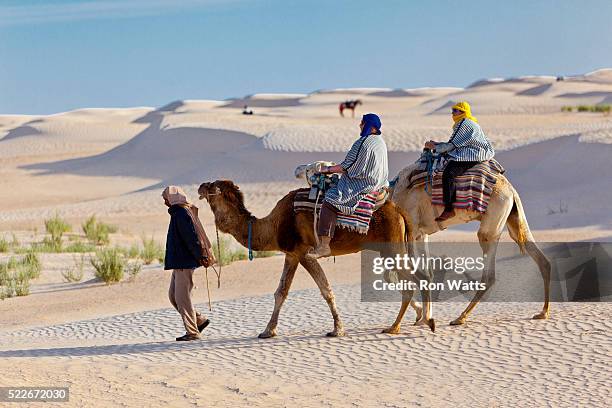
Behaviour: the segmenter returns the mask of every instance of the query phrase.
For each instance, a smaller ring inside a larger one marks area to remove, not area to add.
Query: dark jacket
[[[171,217],[167,235],[164,268],[165,270],[174,269],[193,269],[200,266],[201,251],[201,247],[194,223],[186,208],[179,205],[173,205],[168,210]]]

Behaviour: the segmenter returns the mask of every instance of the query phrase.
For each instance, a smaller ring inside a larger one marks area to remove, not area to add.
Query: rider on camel
[[[323,174],[342,173],[338,183],[327,190],[321,209],[317,232],[319,239],[319,245],[313,250],[309,251],[308,256],[315,258],[325,257],[331,254],[330,243],[333,236],[338,212],[348,215],[353,214],[359,202],[368,194],[388,186],[388,167],[387,148],[384,140],[381,135],[381,121],[377,115],[371,113],[363,116],[360,126],[361,131],[359,139],[354,142],[346,157],[340,164],[332,166],[323,166],[317,171]]]
[[[495,154],[493,147],[474,117],[471,113],[471,108],[468,102],[459,102],[452,107],[452,116],[454,123],[452,136],[447,143],[431,141],[425,142],[425,147],[437,153],[445,155],[448,161],[443,173],[443,199],[445,207],[441,215],[435,219],[438,223],[452,218],[455,214],[453,206],[456,196],[456,190],[454,181],[455,177],[462,175],[469,169],[480,162],[490,160]]]

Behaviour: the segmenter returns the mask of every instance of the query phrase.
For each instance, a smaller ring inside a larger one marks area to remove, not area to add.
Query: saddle
[[[353,214],[349,215],[341,214],[337,215],[336,225],[343,228],[358,232],[362,234],[367,234],[373,213],[384,205],[389,196],[388,188],[383,189],[367,194],[358,204]],[[337,175],[330,176],[317,173],[311,177],[312,188],[308,189],[301,189],[296,192],[293,204],[294,212],[315,212],[316,216],[319,212],[324,199],[325,191],[339,179]]]
[[[482,213],[486,212],[493,188],[497,180],[498,175],[503,174],[506,170],[493,158],[487,161],[481,162],[469,169],[462,175],[455,178],[456,192],[456,200],[453,204],[453,208],[473,210]],[[447,162],[443,157],[434,162],[433,166],[430,158],[428,167],[428,160],[424,154],[417,162],[413,170],[408,176],[407,189],[425,185],[427,191],[431,196],[433,205],[444,206],[443,195],[442,175]]]

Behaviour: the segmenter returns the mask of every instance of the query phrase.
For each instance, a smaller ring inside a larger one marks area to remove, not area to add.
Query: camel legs
[[[326,333],[328,337],[336,337],[345,335],[344,326],[341,320],[336,306],[335,297],[332,289],[321,266],[316,259],[303,256],[299,262],[307,271],[311,276],[319,288],[322,296],[326,301],[330,309],[334,322],[334,331]]]
[[[476,291],[475,295],[470,303],[457,319],[453,320],[450,325],[460,325],[464,324],[468,316],[488,290],[492,287],[495,282],[495,260],[498,242],[512,207],[507,205],[498,209],[492,209],[490,203],[488,211],[481,221],[480,227],[478,231],[478,239],[483,252],[484,262],[484,269],[482,273],[481,284],[484,284],[484,289]]]
[[[406,290],[402,292],[402,301],[401,306],[395,321],[391,326],[382,330],[382,333],[393,334],[399,334],[401,326],[401,323],[409,305],[412,305],[417,313],[417,321],[419,321],[422,314],[422,308],[419,307],[418,310],[415,306],[415,303],[412,299],[414,290]]]
[[[416,313],[416,318],[415,325],[420,325],[427,324],[433,332],[435,329],[435,323],[431,315],[432,310],[431,306],[430,291],[427,289],[421,291],[423,303],[423,306],[417,302],[413,300],[413,296],[414,290],[408,290],[402,291],[402,302],[398,314],[394,323],[389,327],[383,330],[382,333],[395,334],[400,333],[401,323],[409,305],[413,307]],[[423,252],[420,252],[416,242],[422,243],[424,252],[429,255],[426,236],[425,238],[419,238],[413,243],[409,243],[411,250],[408,251],[410,256],[418,256]],[[413,280],[419,287],[419,280],[425,279],[429,282],[431,279],[428,271],[419,270],[413,275],[406,276],[401,278]]]
[[[423,297],[423,306],[426,308],[424,313],[420,315],[414,325],[422,325],[426,324],[430,326],[433,324],[432,314],[433,315],[432,304],[430,296],[430,292],[429,290],[424,294],[422,292],[422,296],[424,295],[428,298]],[[413,248],[415,256],[419,256],[423,254],[427,260],[430,255],[428,241],[428,235],[424,234],[415,239]],[[430,282],[434,279],[428,264],[426,267],[420,271],[417,271],[417,275],[421,280],[424,279]]]
[[[287,296],[299,262],[299,260],[294,256],[287,254],[285,257],[285,262],[283,272],[277,289],[274,294],[275,302],[273,313],[265,330],[259,334],[259,338],[268,338],[276,336],[276,329],[280,310]]]
[[[536,263],[538,266],[544,282],[544,304],[541,312],[533,316],[533,319],[546,319],[550,316],[549,307],[550,291],[551,269],[551,265],[549,261],[536,244],[530,231],[526,231],[527,241],[524,245],[527,252]],[[519,225],[518,220],[514,214],[511,214],[508,219],[507,225],[511,237],[520,245],[519,240]]]
[[[499,236],[490,238],[480,233],[479,230],[479,239],[481,247],[483,251],[485,267],[482,273],[481,283],[484,285],[484,289],[476,291],[474,296],[470,303],[457,319],[454,320],[449,324],[454,325],[460,325],[464,324],[468,316],[476,306],[484,295],[493,285],[495,281],[495,258]]]

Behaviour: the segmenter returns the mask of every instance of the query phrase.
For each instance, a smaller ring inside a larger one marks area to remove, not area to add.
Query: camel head
[[[244,197],[238,186],[232,180],[217,180],[215,181],[202,183],[198,189],[199,199],[205,199],[209,204],[215,215],[237,210],[242,214],[250,214],[244,206]]]
[[[296,168],[294,174],[296,179],[305,180],[308,185],[311,186],[311,176],[318,172],[321,166],[332,166],[337,163],[326,161],[317,161],[312,163],[308,164],[301,165]]]

